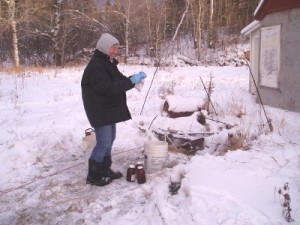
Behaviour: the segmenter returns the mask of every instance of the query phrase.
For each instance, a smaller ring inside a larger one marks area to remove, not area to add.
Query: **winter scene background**
[[[121,171],[124,177],[104,187],[98,187],[84,184],[87,174],[86,155],[82,142],[86,129],[90,127],[82,105],[80,82],[85,65],[61,69],[47,68],[42,70],[28,69],[21,74],[7,71],[0,73],[0,128],[0,224],[91,224],[132,225],[136,224],[161,225],[187,224],[212,225],[275,225],[300,224],[300,151],[300,114],[276,108],[265,106],[267,117],[271,119],[274,132],[270,131],[262,106],[255,101],[255,97],[248,92],[249,82],[249,70],[247,66],[189,66],[178,63],[177,65],[163,67],[119,64],[119,69],[124,75],[128,76],[143,70],[148,76],[141,91],[133,89],[127,92],[128,104],[133,119],[117,124],[117,136],[113,146],[113,169]],[[205,139],[204,148],[189,155],[170,147],[162,169],[155,173],[146,173],[146,183],[126,182],[126,172],[129,165],[144,160],[144,143],[150,140],[159,140],[153,131],[157,129],[168,130],[189,134],[198,133],[210,133]],[[177,108],[185,108],[202,107],[207,97],[205,88],[209,83],[213,84],[211,100],[216,113],[202,110],[206,118],[205,126],[199,123],[197,111],[186,117],[170,118],[162,109],[166,99],[172,99]],[[172,192],[170,183],[177,184],[178,192]]]

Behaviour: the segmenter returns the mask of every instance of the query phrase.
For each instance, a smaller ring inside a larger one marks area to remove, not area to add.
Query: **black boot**
[[[104,162],[103,162],[105,166],[106,170],[105,171],[105,176],[109,177],[113,179],[118,179],[122,177],[122,173],[117,171],[116,172],[111,169],[112,161],[111,156],[105,156],[104,158]]]
[[[106,172],[106,168],[103,162],[97,162],[93,160],[89,159],[89,164],[88,175],[86,181],[87,185],[88,184],[99,186],[103,186],[108,184],[112,182],[112,178],[106,175],[105,170]]]

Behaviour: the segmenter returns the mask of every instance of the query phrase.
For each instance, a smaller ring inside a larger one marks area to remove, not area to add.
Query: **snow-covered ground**
[[[127,92],[128,103],[133,119],[117,125],[117,136],[113,150],[113,169],[119,170],[125,175],[128,165],[144,159],[143,146],[146,141],[157,139],[151,130],[155,128],[169,129],[185,132],[213,132],[214,134],[205,138],[205,148],[190,156],[169,150],[163,170],[148,175],[146,184],[131,183],[126,181],[126,176],[104,187],[85,185],[86,172],[85,153],[81,145],[85,130],[90,127],[82,105],[80,82],[84,67],[57,70],[47,69],[41,74],[29,71],[23,76],[0,73],[0,224],[83,224],[128,225],[139,224],[160,225],[192,224],[207,225],[270,225],[289,224],[282,213],[283,197],[277,193],[287,182],[289,188],[291,215],[294,224],[300,224],[300,114],[270,107],[265,107],[275,130],[271,134],[261,107],[255,103],[254,96],[248,93],[248,69],[244,67],[198,67],[160,68],[150,85],[156,68],[143,66],[131,66],[119,65],[120,70],[127,76],[143,70],[148,76],[141,92],[134,89]],[[172,93],[179,98],[177,102],[180,106],[180,98],[198,98],[200,102],[205,99],[206,95],[200,76],[206,85],[212,76],[213,85],[212,102],[218,116],[209,114],[205,128],[196,121],[197,113],[187,117],[172,119],[162,116],[163,96]],[[178,193],[173,195],[169,192],[170,181],[182,183]],[[235,145],[228,140],[230,134],[241,142],[237,150],[227,151]],[[224,123],[232,125],[232,129],[226,129]]]

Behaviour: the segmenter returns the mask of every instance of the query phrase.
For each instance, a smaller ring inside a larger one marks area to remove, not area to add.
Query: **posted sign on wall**
[[[276,25],[278,26],[272,26],[261,28],[261,46],[260,69],[260,85],[273,88],[278,88],[278,80],[280,65],[280,25]]]

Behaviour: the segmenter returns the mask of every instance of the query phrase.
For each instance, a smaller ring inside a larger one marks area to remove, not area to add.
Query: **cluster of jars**
[[[128,169],[127,170],[127,175],[126,180],[129,182],[134,182],[136,179],[139,184],[142,184],[146,182],[146,178],[145,171],[143,164],[141,162],[137,162],[136,165],[129,165]]]

